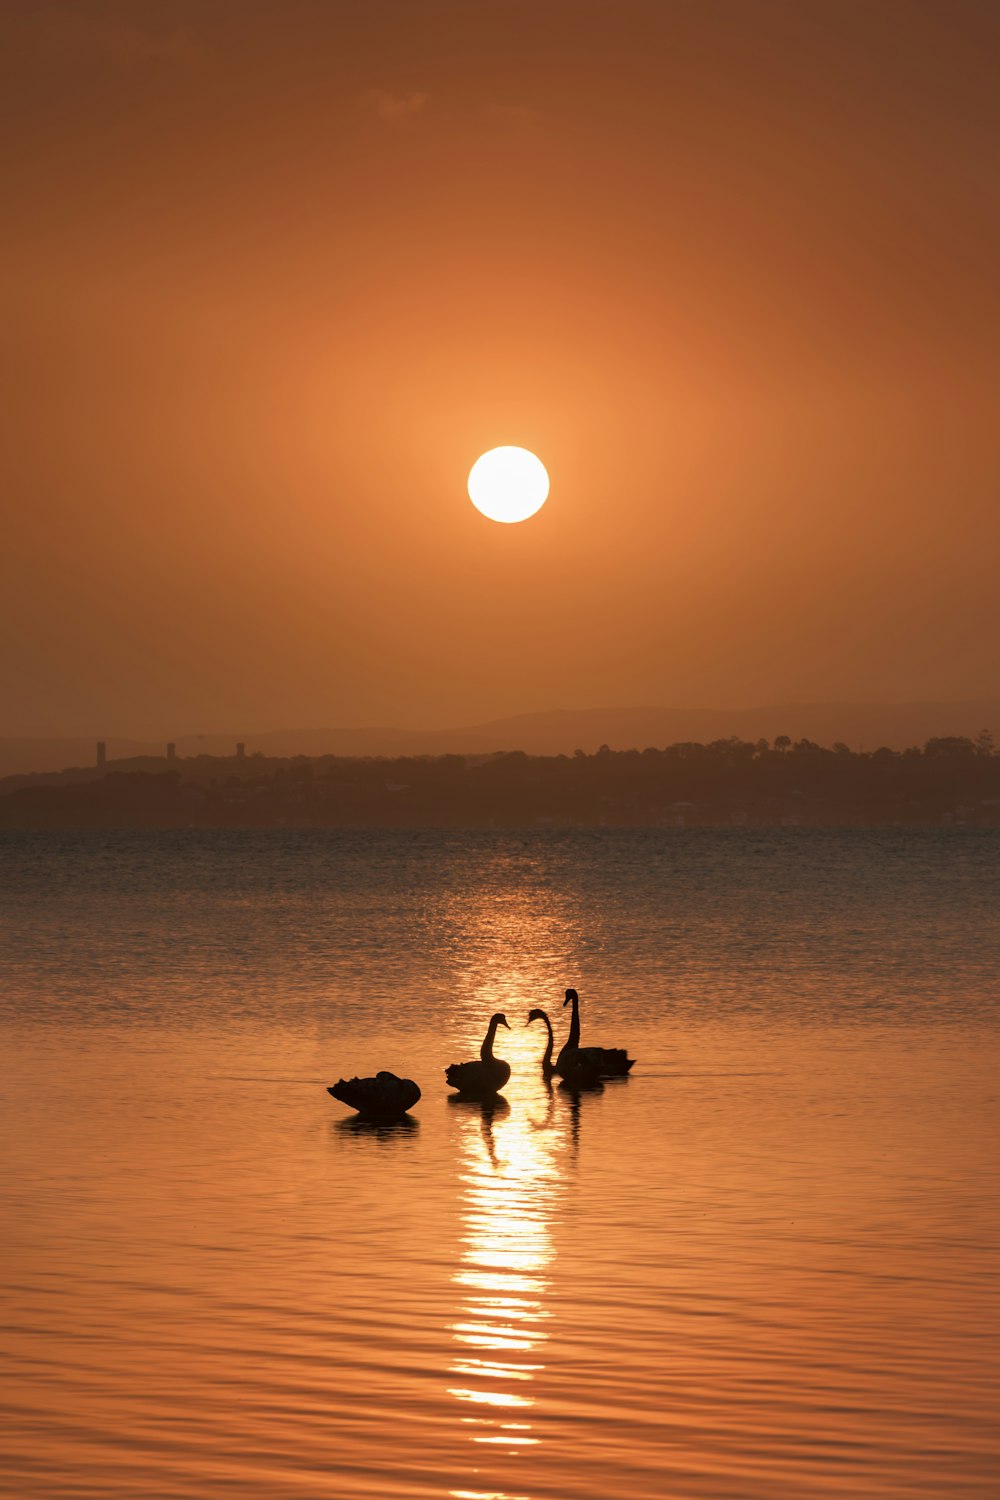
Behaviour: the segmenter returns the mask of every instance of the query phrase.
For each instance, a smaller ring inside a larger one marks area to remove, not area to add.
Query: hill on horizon
[[[175,743],[178,757],[233,755],[237,741],[245,743],[247,754],[377,756],[475,754],[515,750],[544,755],[571,754],[577,749],[592,753],[604,744],[615,750],[664,746],[684,741],[708,742],[732,736],[751,741],[783,735],[827,745],[842,741],[855,750],[883,745],[896,750],[918,745],[935,736],[961,735],[973,737],[985,727],[1000,739],[1000,699],[954,702],[917,702],[890,704],[827,703],[774,705],[735,710],[652,707],[554,710],[516,715],[476,725],[436,730],[418,730],[387,726],[322,728],[177,736]],[[0,737],[0,777],[94,765],[97,738],[79,736],[60,738]],[[166,755],[165,742],[110,737],[106,738],[108,760]]]

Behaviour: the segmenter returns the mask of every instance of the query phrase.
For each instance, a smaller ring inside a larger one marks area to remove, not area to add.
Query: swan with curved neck
[[[554,1038],[551,1022],[546,1012],[539,1008],[533,1008],[529,1014],[526,1025],[530,1025],[537,1020],[542,1020],[546,1028],[547,1034],[547,1043],[541,1062],[541,1068],[545,1079],[551,1079],[556,1073],[556,1067],[553,1062]]]
[[[595,1065],[572,1042],[572,1037],[560,1051],[557,1063],[552,1062],[554,1043],[552,1024],[546,1012],[540,1008],[535,1008],[529,1014],[527,1025],[539,1019],[545,1024],[547,1032],[547,1045],[541,1061],[542,1075],[548,1082],[555,1076],[559,1076],[568,1084],[577,1088],[591,1087],[598,1083],[600,1075]]]
[[[502,1059],[494,1057],[493,1050],[494,1041],[498,1025],[510,1029],[503,1013],[495,1013],[490,1019],[487,1031],[481,1046],[479,1060],[449,1065],[444,1072],[449,1086],[456,1089],[463,1098],[489,1099],[495,1096],[508,1081],[511,1071],[509,1063]]]
[[[629,1058],[625,1049],[588,1046],[580,1047],[580,1029],[579,998],[576,990],[571,988],[566,990],[564,1005],[572,1005],[570,1029],[566,1044],[560,1052],[555,1067],[565,1077],[564,1068],[590,1071],[597,1078],[626,1076],[634,1064],[634,1059]]]

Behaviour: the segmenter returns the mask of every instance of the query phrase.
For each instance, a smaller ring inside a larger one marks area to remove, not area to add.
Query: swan
[[[330,1095],[357,1111],[362,1119],[380,1123],[390,1123],[405,1118],[407,1111],[419,1101],[422,1092],[414,1080],[401,1078],[388,1071],[380,1071],[374,1077],[342,1079],[326,1090]]]
[[[480,1060],[448,1065],[445,1071],[447,1083],[464,1098],[491,1099],[505,1085],[510,1077],[511,1071],[509,1063],[493,1056],[493,1044],[497,1027],[501,1026],[510,1029],[503,1013],[494,1013],[490,1020],[487,1032],[480,1050]]]
[[[533,1008],[529,1013],[526,1026],[530,1026],[535,1020],[542,1020],[547,1030],[547,1042],[544,1054],[541,1061],[541,1067],[543,1075],[547,1080],[556,1075],[556,1068],[552,1060],[554,1045],[554,1038],[551,1022],[546,1012],[539,1008]]]
[[[556,1061],[556,1068],[564,1078],[568,1076],[564,1069],[591,1069],[596,1077],[617,1077],[626,1076],[634,1064],[634,1059],[629,1058],[625,1049],[596,1047],[580,1047],[579,998],[576,989],[566,989],[564,1005],[572,1005],[572,1012],[569,1036]],[[577,1061],[572,1058],[575,1052]]]
[[[558,1075],[572,1087],[583,1088],[590,1087],[598,1083],[601,1075],[597,1060],[586,1055],[599,1049],[580,1049],[568,1043],[560,1052],[558,1062],[553,1065],[552,1058],[554,1043],[552,1025],[547,1013],[538,1007],[530,1011],[526,1025],[530,1025],[536,1020],[542,1020],[546,1026],[548,1039],[541,1064],[543,1076],[547,1081]]]

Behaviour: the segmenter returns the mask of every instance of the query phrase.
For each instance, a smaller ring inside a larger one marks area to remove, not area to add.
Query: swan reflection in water
[[[410,1116],[387,1123],[371,1120],[358,1116],[349,1116],[330,1121],[330,1129],[338,1139],[371,1139],[381,1142],[387,1142],[391,1140],[415,1140],[420,1130],[420,1121]]]
[[[461,1419],[479,1452],[470,1456],[471,1471],[462,1476],[467,1487],[448,1491],[453,1500],[481,1500],[487,1496],[519,1500],[509,1489],[475,1481],[501,1478],[481,1471],[494,1457],[522,1455],[542,1443],[537,1410],[537,1382],[542,1374],[552,1312],[548,1306],[555,1261],[554,1227],[566,1192],[565,1172],[576,1156],[581,1096],[554,1089],[527,1056],[517,1061],[506,1099],[493,1106],[454,1105],[461,1131],[460,1164],[462,1230],[459,1265],[452,1279],[460,1291],[459,1313],[451,1328],[456,1347],[448,1393],[460,1404]]]

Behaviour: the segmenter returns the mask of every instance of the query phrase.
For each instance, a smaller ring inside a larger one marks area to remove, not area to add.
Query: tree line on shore
[[[853,750],[843,743],[827,748],[809,741],[723,739],[639,750],[536,756],[517,751],[478,756],[246,758],[194,757],[169,763],[153,758],[0,782],[0,828],[106,827],[129,828],[238,827],[442,827],[783,825],[788,826],[914,825],[951,823],[1000,826],[1000,758],[990,732],[975,737],[938,737],[912,749]]]

